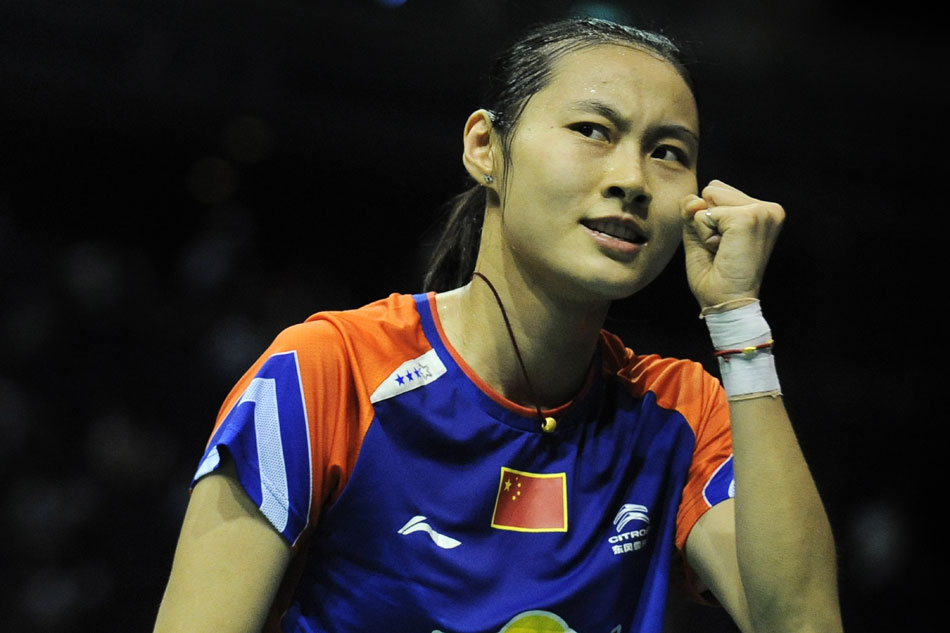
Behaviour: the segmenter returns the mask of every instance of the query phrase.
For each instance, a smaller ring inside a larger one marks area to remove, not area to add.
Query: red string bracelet
[[[729,362],[729,356],[741,354],[746,355],[750,355],[760,350],[770,348],[774,346],[774,340],[770,339],[769,341],[755,346],[750,346],[742,348],[716,351],[713,355],[715,357],[723,357],[724,361]]]

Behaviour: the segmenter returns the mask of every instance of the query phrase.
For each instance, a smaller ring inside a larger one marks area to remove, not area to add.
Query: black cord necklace
[[[516,342],[512,327],[503,304],[499,295],[495,288],[485,275],[479,272],[475,271],[472,278],[479,277],[486,283],[493,294],[502,314],[511,341],[518,361],[522,370],[527,388],[532,398],[537,411],[542,431],[550,433],[556,429],[557,423],[554,417],[544,416],[537,397],[530,380],[523,360]]]

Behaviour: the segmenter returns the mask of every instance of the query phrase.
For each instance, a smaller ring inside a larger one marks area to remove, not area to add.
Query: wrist
[[[718,360],[723,386],[730,401],[767,395],[775,397],[782,394],[774,362],[772,333],[763,315],[758,300],[753,300],[739,307],[719,312],[711,312],[703,314]]]
[[[700,315],[700,318],[704,318],[709,315],[725,312],[758,302],[759,300],[755,297],[743,297],[725,301],[712,305],[702,307]]]

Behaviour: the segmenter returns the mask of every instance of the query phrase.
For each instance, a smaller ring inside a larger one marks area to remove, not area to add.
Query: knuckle
[[[780,204],[769,202],[758,202],[753,208],[750,214],[752,217],[752,223],[759,225],[773,226],[782,224],[785,218],[785,210]]]
[[[780,222],[783,221],[786,215],[785,209],[778,203],[767,203],[767,209],[769,214],[772,219]]]

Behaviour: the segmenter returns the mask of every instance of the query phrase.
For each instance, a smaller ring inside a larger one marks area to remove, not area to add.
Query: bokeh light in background
[[[5,528],[1,556],[6,590],[0,604],[0,629],[13,632],[148,631],[168,572],[191,476],[217,408],[232,383],[280,329],[318,310],[355,307],[391,292],[416,292],[440,204],[464,185],[458,142],[464,117],[478,105],[478,82],[491,51],[530,22],[576,11],[682,34],[696,52],[704,118],[702,171],[784,203],[790,218],[767,278],[765,303],[783,351],[779,362],[793,416],[835,526],[841,557],[842,591],[850,631],[923,630],[933,588],[923,564],[923,523],[937,467],[926,435],[942,421],[928,397],[937,377],[921,364],[913,341],[939,330],[927,320],[931,247],[914,218],[934,203],[918,186],[920,168],[946,172],[947,157],[927,155],[941,144],[913,142],[915,161],[907,161],[903,121],[934,132],[948,99],[927,88],[932,72],[920,64],[944,54],[940,38],[925,37],[930,17],[810,0],[796,3],[738,2],[726,9],[703,2],[391,1],[314,2],[299,0],[188,3],[35,2],[8,0],[0,10],[0,282],[0,468],[6,484],[0,493]],[[619,309],[614,323],[636,347],[703,359],[707,342],[676,264],[641,298]],[[671,631],[734,631],[720,611],[689,606],[671,619]]]

